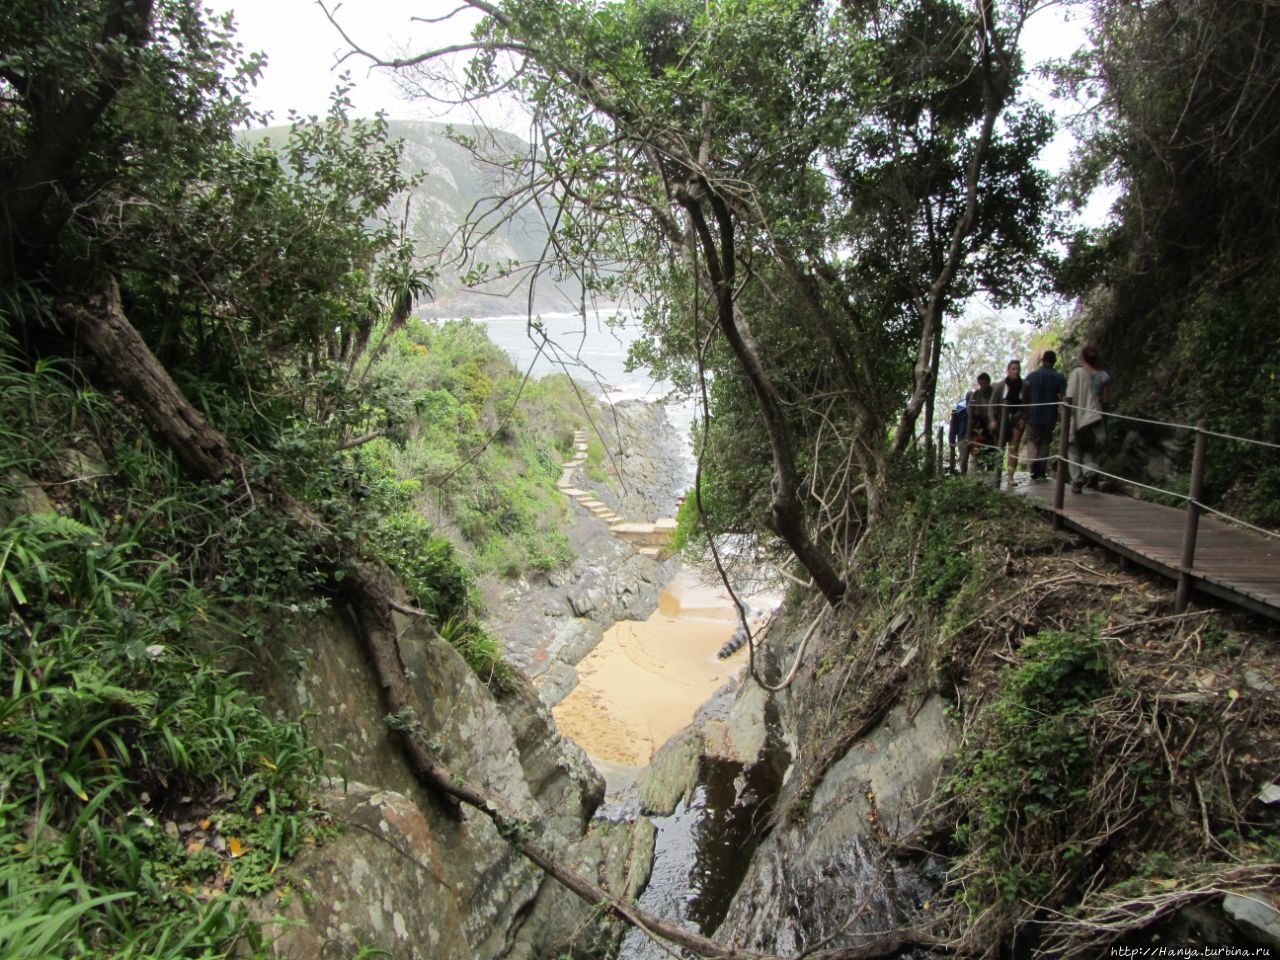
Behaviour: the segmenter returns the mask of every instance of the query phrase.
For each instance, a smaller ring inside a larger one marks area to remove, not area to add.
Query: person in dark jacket
[[[961,474],[966,474],[970,454],[985,459],[985,449],[994,447],[994,434],[989,426],[991,418],[993,392],[990,375],[982,371],[976,378],[976,387],[966,395],[967,419],[965,442],[961,448],[959,469]]]
[[[1045,350],[1040,366],[1026,378],[1023,390],[1023,398],[1026,404],[1026,434],[1028,442],[1032,449],[1031,480],[1041,482],[1047,480],[1047,471],[1053,431],[1058,419],[1058,403],[1065,396],[1067,385],[1066,377],[1055,369],[1056,353],[1052,350]]]
[[[951,473],[956,473],[957,444],[964,447],[967,430],[967,404],[966,399],[962,397],[954,406],[950,416],[948,436],[949,452],[949,467]]]
[[[997,445],[1001,451],[1008,445],[1009,450],[1006,467],[1011,488],[1018,457],[1018,450],[1023,434],[1025,412],[1020,360],[1010,360],[1006,368],[1006,377],[994,387],[990,411],[992,419],[990,425],[992,433],[998,436]],[[997,457],[997,470],[1000,465]]]

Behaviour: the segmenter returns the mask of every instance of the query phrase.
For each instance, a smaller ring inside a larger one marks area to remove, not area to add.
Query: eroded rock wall
[[[894,838],[913,828],[938,782],[943,758],[953,745],[941,698],[933,694],[917,707],[900,704],[865,738],[861,740],[825,773],[810,797],[781,813],[783,818],[758,849],[717,934],[718,939],[761,952],[796,956],[821,941],[829,947],[856,946],[870,933],[894,929],[916,912],[935,889],[914,867],[904,867],[883,853]]]
[[[324,747],[335,775],[333,792],[323,800],[338,822],[337,837],[307,850],[289,868],[290,888],[282,902],[257,908],[296,923],[279,927],[279,951],[288,957],[322,957],[324,949],[375,947],[400,958],[529,958],[586,953],[601,936],[586,906],[549,881],[502,838],[487,818],[470,811],[462,824],[412,780],[389,733],[377,685],[356,638],[340,611],[308,623],[295,654],[260,669],[266,688],[286,716],[308,716],[313,740]],[[439,761],[523,821],[565,861],[579,863],[593,879],[619,891],[634,887],[648,871],[644,844],[635,845],[628,827],[591,826],[591,814],[603,798],[604,783],[578,746],[556,735],[547,710],[527,686],[497,702],[456,652],[426,625],[405,619],[401,641],[402,656],[416,693],[415,712]]]

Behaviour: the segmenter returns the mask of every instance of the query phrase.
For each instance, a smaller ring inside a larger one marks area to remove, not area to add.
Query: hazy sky
[[[205,0],[214,11],[234,10],[238,27],[238,35],[247,51],[260,50],[268,55],[269,63],[252,99],[259,109],[273,111],[275,123],[285,123],[290,107],[304,114],[322,115],[341,71],[349,70],[356,88],[352,95],[358,116],[370,116],[381,108],[396,119],[439,119],[438,107],[402,99],[387,70],[370,70],[365,62],[354,59],[335,69],[337,60],[347,48],[315,0]],[[465,40],[466,28],[411,23],[411,16],[438,17],[457,8],[456,0],[357,0],[337,7],[336,17],[359,45],[391,55]],[[1068,55],[1080,42],[1083,33],[1078,20],[1062,21],[1070,7],[1053,5],[1037,14],[1024,32],[1024,45],[1032,62]],[[1055,146],[1045,163],[1054,168],[1064,161],[1068,146],[1065,140]],[[1033,78],[1029,82],[1042,99],[1049,95],[1045,82]],[[498,123],[519,132],[520,122],[505,123]]]
[[[351,94],[358,116],[370,116],[380,109],[398,119],[433,119],[439,115],[426,105],[403,100],[386,69],[370,70],[366,61],[353,58],[340,65],[336,63],[348,47],[315,0],[205,0],[206,6],[217,12],[234,11],[239,40],[247,51],[265,51],[269,62],[251,99],[259,109],[273,111],[275,123],[285,123],[291,107],[304,115],[323,115],[328,109],[329,97],[343,71],[349,71],[356,89]],[[392,57],[405,50],[423,50],[430,45],[464,39],[467,30],[411,23],[411,16],[430,17],[448,13],[459,4],[437,0],[362,0],[337,6],[335,16],[357,44]]]

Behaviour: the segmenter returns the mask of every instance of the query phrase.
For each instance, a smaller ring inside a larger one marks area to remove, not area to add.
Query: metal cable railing
[[[1055,405],[1059,407],[1061,424],[1057,457],[1032,457],[1032,463],[1057,460],[1057,471],[1053,505],[1055,525],[1061,525],[1064,505],[1064,489],[1069,468],[1076,474],[1073,489],[1078,492],[1085,477],[1104,477],[1122,484],[1185,502],[1186,513],[1175,610],[1179,612],[1185,609],[1190,592],[1200,514],[1206,512],[1270,539],[1280,540],[1280,535],[1203,503],[1203,483],[1209,437],[1280,450],[1280,443],[1245,437],[1207,429],[1203,421],[1195,426],[1180,423],[1109,412],[1075,404],[1070,396],[1059,401],[1016,404],[993,403],[986,409],[1000,412],[997,442],[990,443],[965,437],[969,452],[995,450],[999,459],[1005,449],[1005,439],[1011,442],[1018,432],[1009,429],[1010,411],[1021,413],[1031,408]],[[1072,415],[1078,412],[1098,413],[1105,418],[1194,432],[1195,440],[1189,492],[1171,490],[1101,470],[1096,463],[1087,463],[1069,458]],[[995,474],[996,489],[1000,488],[1004,465],[997,459]],[[1017,451],[1010,451],[1009,482],[1011,487]]]

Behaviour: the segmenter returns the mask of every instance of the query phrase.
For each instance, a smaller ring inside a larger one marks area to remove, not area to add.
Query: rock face
[[[600,423],[600,438],[608,450],[604,467],[609,475],[609,485],[598,488],[600,499],[627,520],[652,522],[658,518],[674,516],[679,499],[692,483],[691,463],[683,440],[672,425],[664,407],[660,404],[637,401],[624,401],[613,406]]]
[[[287,716],[311,716],[313,741],[323,746],[340,777],[327,803],[341,828],[337,838],[304,852],[290,868],[294,888],[278,914],[301,923],[279,928],[279,951],[290,957],[322,956],[327,943],[352,951],[372,946],[403,958],[539,958],[584,951],[600,933],[586,906],[553,883],[511,848],[486,818],[472,811],[461,825],[413,782],[388,733],[376,683],[353,633],[337,613],[307,625],[308,656],[292,666],[259,667],[268,692]],[[603,781],[576,745],[556,735],[547,710],[527,687],[496,703],[453,648],[422,624],[405,623],[401,644],[406,669],[415,679],[415,712],[431,738],[431,748],[445,765],[523,820],[564,860],[588,867],[588,876],[620,892],[634,888],[648,872],[643,843],[634,851],[628,825],[591,827],[591,815],[603,797]]]
[[[716,936],[747,949],[784,955],[796,955],[822,941],[826,947],[851,947],[865,942],[865,933],[892,929],[932,893],[932,885],[880,855],[887,840],[912,828],[936,785],[943,757],[953,745],[939,696],[930,696],[915,714],[905,706],[896,707],[872,733],[843,756],[822,778],[804,814],[776,828],[759,848]]]
[[[542,700],[550,707],[565,697],[578,682],[574,666],[599,643],[605,630],[618,620],[643,620],[655,612],[660,592],[678,570],[678,560],[649,556],[610,534],[608,522],[576,505],[567,535],[578,558],[568,569],[488,589],[488,627],[503,641],[505,657],[535,682]],[[660,405],[635,401],[617,403],[603,419],[601,430],[609,444],[616,444],[611,461],[622,473],[607,480],[593,479],[579,466],[573,476],[574,487],[589,488],[618,517],[654,519],[674,514],[680,480],[685,470],[684,451]]]

